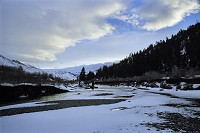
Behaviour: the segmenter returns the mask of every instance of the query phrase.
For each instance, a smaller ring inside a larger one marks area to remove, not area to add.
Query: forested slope
[[[145,49],[135,53],[130,53],[130,55],[124,59],[120,61],[120,62],[109,67],[105,66],[99,69],[98,70],[96,76],[98,78],[117,78],[122,77],[120,78],[139,76],[144,74],[148,72],[157,72],[163,74],[167,74],[167,75],[173,72],[174,71],[184,72],[191,71],[191,70],[196,72],[199,71],[200,67],[200,23],[197,23],[194,25],[189,26],[187,30],[180,30],[176,35],[172,35],[170,39],[166,37],[166,40],[161,40],[157,42],[154,44],[150,44],[148,48]]]

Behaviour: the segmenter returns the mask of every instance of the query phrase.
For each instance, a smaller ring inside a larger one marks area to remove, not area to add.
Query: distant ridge
[[[88,71],[97,72],[95,71],[101,67],[105,66],[109,66],[113,64],[113,62],[107,62],[105,63],[100,63],[88,65],[83,65],[72,67],[65,68],[59,69],[44,69],[44,71],[50,74],[53,74],[55,76],[60,77],[64,79],[72,80],[76,80],[78,75],[80,74],[82,68],[85,67],[85,69],[86,73],[90,72]]]

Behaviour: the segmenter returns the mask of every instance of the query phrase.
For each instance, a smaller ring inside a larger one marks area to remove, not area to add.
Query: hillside
[[[9,59],[0,54],[0,66],[6,66],[19,68],[21,66],[24,71],[31,73],[36,73],[34,72],[41,73],[44,71],[40,69],[33,66],[21,63],[20,61],[14,60]]]
[[[144,74],[148,72],[157,72],[161,74],[170,75],[175,73],[176,76],[186,76],[187,72],[191,74],[192,73],[193,74],[199,71],[200,67],[200,23],[196,23],[195,25],[189,26],[187,30],[180,30],[176,35],[172,35],[170,39],[166,37],[166,40],[160,40],[160,41],[153,44],[149,45],[149,47],[145,49],[135,53],[130,53],[130,55],[126,58],[115,64],[109,67],[104,67],[99,69],[96,74],[97,78],[109,78],[130,77],[139,76]]]
[[[51,83],[55,83],[62,82],[63,80],[59,78],[54,76],[54,75],[46,73],[42,70],[38,68],[34,67],[33,66],[21,63],[20,61],[14,60],[9,59],[1,55],[0,56],[0,84],[8,83],[11,84],[29,83],[40,84]]]
[[[78,75],[80,74],[82,68],[84,67],[87,74],[90,71],[95,72],[101,67],[105,65],[105,66],[109,66],[113,64],[113,62],[108,62],[106,63],[102,63],[87,65],[83,65],[72,67],[65,68],[59,69],[44,69],[44,71],[50,74],[53,74],[54,76],[69,80],[76,80]]]
[[[76,80],[82,68],[85,67],[86,73],[90,72],[88,71],[92,71],[94,72],[101,67],[105,65],[108,66],[112,65],[113,64],[112,62],[102,63],[87,65],[83,65],[72,67],[65,68],[59,69],[40,69],[30,65],[19,62],[21,61],[13,60],[9,59],[0,54],[0,66],[5,66],[14,68],[18,69],[20,66],[23,70],[24,71],[30,73],[47,73],[52,75],[52,76],[68,80]],[[10,68],[9,69],[10,71]]]
[[[22,68],[24,72],[33,73],[31,74],[38,73],[42,73],[40,74],[45,73],[52,74],[52,76],[57,77],[64,79],[71,80],[76,79],[76,78],[73,74],[66,72],[68,73],[63,73],[63,72],[58,70],[51,72],[37,68],[33,66],[26,64],[19,62],[21,61],[13,60],[9,59],[0,54],[0,66],[5,66],[0,68],[5,70],[4,71],[15,71],[21,67]],[[4,67],[9,67],[5,69]]]

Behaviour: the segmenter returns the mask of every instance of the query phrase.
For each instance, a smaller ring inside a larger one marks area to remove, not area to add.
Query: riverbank
[[[15,105],[0,107],[0,109],[5,111],[14,110],[32,109],[47,108],[48,110],[39,112],[35,111],[26,113],[7,116],[1,116],[0,119],[2,122],[2,130],[4,133],[17,132],[24,133],[28,132],[32,133],[37,132],[37,133],[50,132],[71,132],[76,133],[80,132],[85,133],[97,133],[99,132],[104,133],[108,132],[113,133],[152,132],[152,133],[161,132],[167,133],[168,132],[200,132],[199,129],[200,117],[199,98],[197,97],[200,92],[197,90],[192,91],[170,90],[165,89],[160,92],[160,88],[152,88],[138,89],[134,87],[122,86],[97,86],[99,88],[94,90],[90,89],[77,88],[72,92],[60,94],[54,100],[43,102],[38,102]],[[121,101],[114,102],[117,100],[123,100]],[[59,108],[59,106],[66,108]]]
[[[27,84],[24,84],[20,85],[10,86],[0,85],[0,104],[3,104],[8,102],[17,101],[20,99],[29,99],[37,97],[50,95],[55,94],[69,92],[68,90],[64,90],[51,85],[37,85]]]

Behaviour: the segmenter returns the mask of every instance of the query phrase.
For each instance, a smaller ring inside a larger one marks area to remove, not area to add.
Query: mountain
[[[85,66],[86,73],[90,72],[88,71],[92,71],[94,72],[101,67],[105,65],[108,66],[112,65],[113,64],[112,62],[102,63],[95,64],[89,65],[84,65],[72,67],[65,68],[59,69],[45,69],[43,70],[27,64],[21,63],[20,61],[14,60],[9,59],[0,54],[0,66],[4,66],[15,67],[17,68],[22,67],[22,69],[26,72],[33,73],[37,72],[38,73],[43,73],[45,72],[49,74],[53,74],[53,76],[58,77],[63,79],[72,80],[76,80],[83,66],[84,68]]]
[[[62,79],[57,78],[50,74],[45,73],[43,70],[37,68],[30,65],[24,64],[16,60],[11,60],[1,55],[0,56],[0,86],[1,84],[5,85],[9,85],[25,83],[28,84],[42,84],[57,83],[62,82]]]
[[[187,71],[196,72],[200,71],[200,23],[197,23],[194,25],[189,26],[187,30],[180,30],[176,35],[172,35],[170,39],[166,37],[166,40],[161,40],[157,42],[153,45],[153,44],[149,45],[149,47],[143,50],[141,50],[135,53],[130,53],[130,55],[119,62],[109,67],[104,67],[98,70],[96,74],[97,79],[98,78],[117,78],[122,77],[120,78],[139,76],[149,72],[157,72],[161,74],[165,74],[167,75],[171,73],[175,73],[180,75],[184,75]]]
[[[82,68],[85,67],[85,70],[87,74],[89,71],[93,71],[94,72],[101,67],[105,66],[109,66],[113,64],[113,62],[105,62],[107,63],[102,63],[87,65],[83,65],[72,67],[65,68],[59,69],[44,69],[44,71],[50,74],[52,74],[57,77],[59,77],[65,79],[72,80],[76,80],[78,75],[80,74]]]
[[[49,74],[52,74],[53,76],[68,80],[76,80],[78,75],[79,74],[74,74],[68,71],[67,71],[60,69],[45,69],[44,71]]]
[[[14,60],[9,59],[0,54],[0,65],[3,66],[7,66],[19,68],[21,66],[24,71],[32,73],[38,72],[36,73],[41,73],[44,71],[40,69],[33,66],[21,63],[20,61]]]

